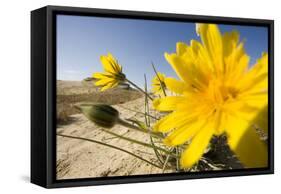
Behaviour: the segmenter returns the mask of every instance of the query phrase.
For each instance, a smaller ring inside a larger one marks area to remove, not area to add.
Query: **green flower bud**
[[[119,113],[117,110],[110,106],[105,104],[79,104],[81,105],[76,105],[77,108],[80,109],[83,114],[90,120],[96,124],[102,127],[107,128],[111,128],[118,122],[119,118]]]

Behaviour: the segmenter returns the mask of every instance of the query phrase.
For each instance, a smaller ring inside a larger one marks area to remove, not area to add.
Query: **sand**
[[[155,167],[124,152],[90,142],[62,137],[57,137],[57,179],[63,179],[97,177],[118,176],[131,175],[150,174],[163,173],[162,169]],[[100,130],[100,127],[91,122],[82,114],[75,114],[70,117],[71,119],[70,123],[66,125],[59,125],[57,129],[58,133],[98,140],[109,144],[117,146],[134,153],[152,162],[157,162],[153,149],[149,148],[116,138]],[[133,117],[143,121],[144,119],[143,115],[121,108],[124,107],[135,110],[142,111],[144,101],[144,97],[139,99],[118,105],[113,106],[121,112],[121,118],[129,118]],[[141,132],[126,128],[117,124],[111,130],[119,134],[149,143],[150,139],[149,135]],[[164,172],[171,172],[167,170]]]

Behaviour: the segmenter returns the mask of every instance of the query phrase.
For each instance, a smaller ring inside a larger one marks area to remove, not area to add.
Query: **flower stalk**
[[[127,122],[119,118],[117,121],[117,123],[125,127],[139,131],[145,133],[149,134],[154,137],[159,138],[163,138],[163,135],[160,133],[152,132],[154,131],[143,128],[138,127]]]
[[[141,92],[151,100],[153,100],[153,98],[146,92],[134,83],[126,78],[125,80],[130,84],[140,91]]]
[[[132,143],[138,144],[149,148],[154,148],[167,154],[171,154],[170,152],[163,148],[151,145],[151,144],[146,143],[130,138],[120,135],[109,130],[104,128],[101,128],[99,129],[109,134],[124,140],[128,141]],[[176,157],[175,155],[172,156]]]

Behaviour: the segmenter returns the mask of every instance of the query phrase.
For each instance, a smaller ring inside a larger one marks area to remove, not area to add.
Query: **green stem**
[[[153,148],[155,149],[153,149],[156,156],[160,163],[163,165],[164,164],[163,160],[164,161],[163,157],[155,147]],[[154,141],[153,143],[153,139],[150,135],[150,138],[152,146],[155,146]]]
[[[153,119],[158,120],[160,119],[156,117],[149,114],[134,110],[124,107],[119,105],[119,107],[123,108],[123,109],[131,111],[136,113],[141,114],[145,116],[145,115],[152,118]]]
[[[106,146],[111,148],[116,149],[120,151],[122,151],[139,159],[145,162],[147,162],[147,163],[160,169],[162,169],[162,167],[147,160],[133,153],[118,147],[108,144],[98,141],[90,139],[79,137],[72,136],[61,134],[57,134],[57,135],[62,137],[71,138],[75,139],[82,140],[95,143]]]
[[[119,124],[128,128],[134,129],[144,133],[146,133],[158,138],[163,138],[163,135],[160,133],[156,133],[150,130],[140,128],[125,121],[119,118],[118,122],[117,120],[118,124]]]
[[[141,92],[146,95],[149,99],[153,101],[153,98],[147,93],[142,89],[132,82],[130,80],[126,79],[127,82],[132,85],[136,88]]]
[[[176,160],[176,168],[178,172],[180,169],[179,165],[180,167],[179,162],[179,156],[178,158],[179,154],[179,147],[178,146],[175,148],[176,152],[176,157],[177,155]]]
[[[109,134],[124,140],[137,144],[147,147],[152,148],[156,148],[158,150],[162,151],[167,154],[171,154],[170,152],[160,147],[153,146],[150,144],[146,143],[133,139],[120,135],[110,131],[103,128],[99,128],[103,131]]]
[[[162,172],[164,173],[165,170],[170,157],[170,155],[167,155],[165,162],[164,161]]]
[[[148,114],[149,114],[149,105],[148,98],[146,95],[145,100],[145,113]],[[146,116],[145,117],[145,118],[147,121],[146,125],[149,127],[150,127],[150,117]],[[145,91],[147,94],[147,83],[146,74],[144,74],[145,84]]]

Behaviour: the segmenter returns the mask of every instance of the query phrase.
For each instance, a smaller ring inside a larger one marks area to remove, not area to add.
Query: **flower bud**
[[[96,124],[102,127],[107,128],[112,128],[117,122],[119,118],[119,113],[117,110],[110,106],[105,104],[79,104],[81,105],[76,105],[77,108],[80,109],[83,114],[90,120]]]

